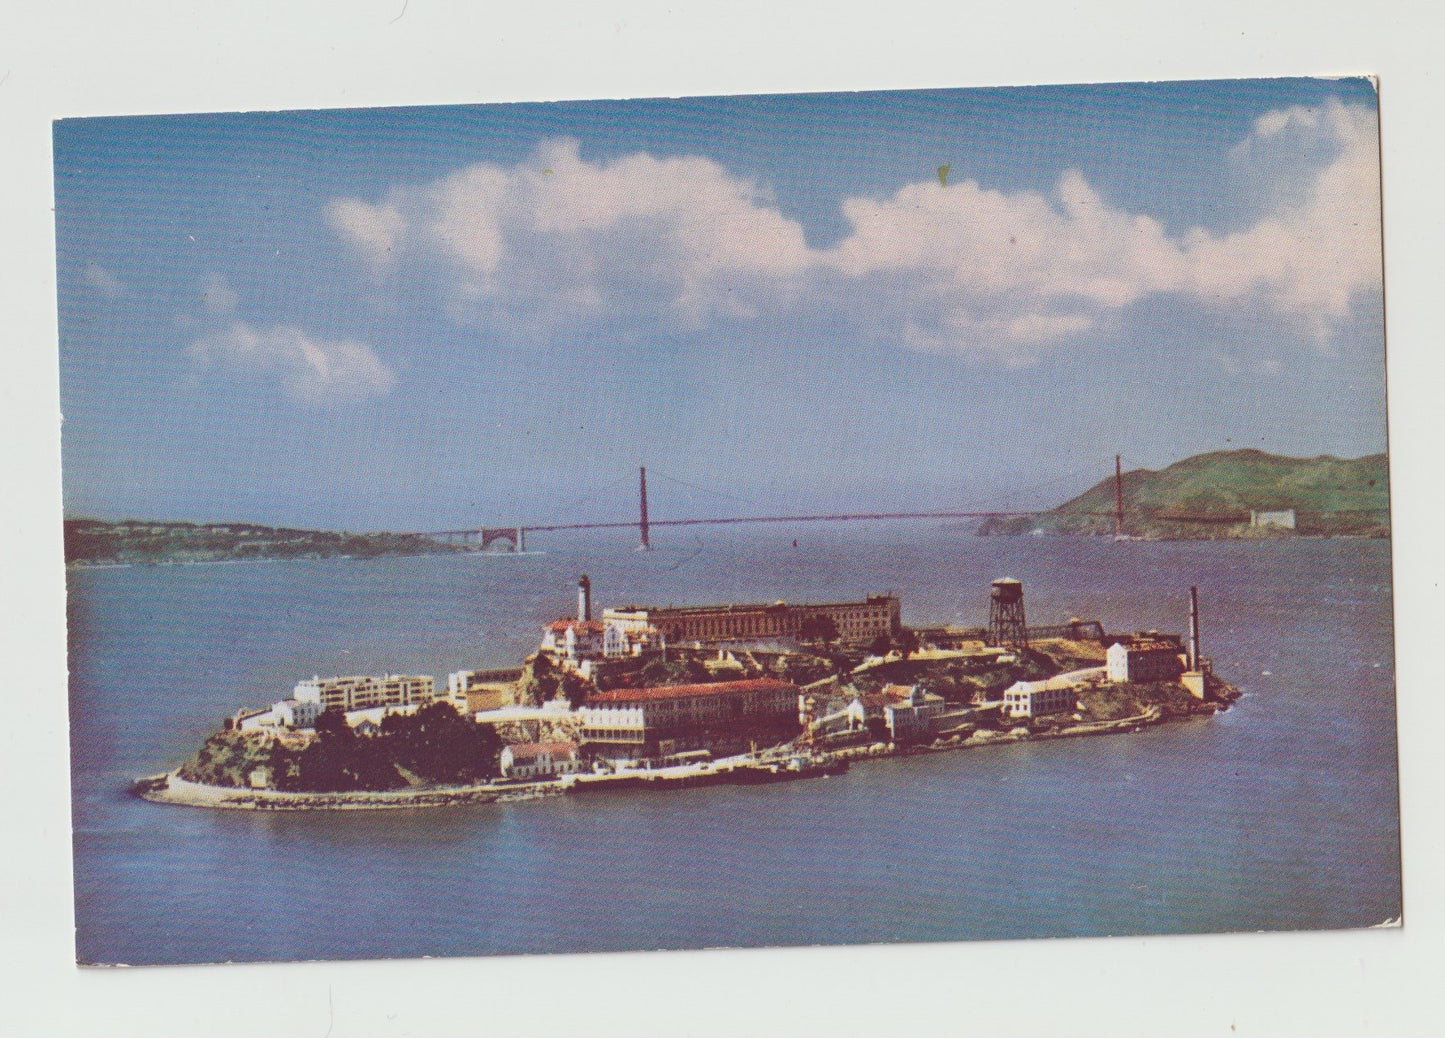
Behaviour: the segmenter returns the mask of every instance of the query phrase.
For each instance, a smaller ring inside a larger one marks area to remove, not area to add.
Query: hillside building
[[[583,661],[604,657],[604,622],[592,620],[558,619],[544,627],[540,651],[547,654],[566,669],[577,669]]]
[[[845,709],[851,728],[860,729],[866,727],[869,721],[881,721],[886,727],[891,740],[895,742],[915,741],[931,735],[936,718],[944,712],[945,704],[942,697],[925,692],[918,686],[889,685],[874,693],[864,693],[855,697]]]
[[[383,676],[335,676],[323,679],[318,676],[296,684],[292,698],[299,703],[318,704],[318,713],[327,709],[338,709],[344,712],[394,705],[406,706],[431,702],[434,697],[434,679],[430,676],[387,675]]]
[[[468,715],[481,711],[498,709],[511,704],[515,699],[515,685],[522,673],[521,667],[501,669],[456,671],[448,674],[447,696],[450,703],[461,713]]]
[[[237,715],[234,726],[243,731],[252,731],[264,729],[312,729],[322,709],[319,703],[290,698],[273,704],[266,710],[247,711]]]
[[[1115,641],[1107,651],[1107,679],[1112,682],[1153,682],[1177,680],[1185,669],[1186,659],[1179,638],[1161,635],[1156,632],[1145,632],[1139,635],[1125,637]]]
[[[606,609],[603,614],[603,656],[612,659],[641,656],[646,651],[665,648],[665,641],[656,627],[652,626],[645,611]]]
[[[839,641],[846,644],[868,644],[880,635],[894,636],[901,628],[901,609],[899,599],[893,595],[869,595],[862,602],[750,604],[678,607],[630,606],[603,610],[603,620],[634,628],[653,627],[660,638],[672,643],[708,643],[783,639],[798,640],[806,620],[813,617],[826,618],[836,626]]]
[[[584,741],[598,754],[632,757],[663,755],[686,749],[707,748],[717,740],[746,738],[749,733],[769,733],[796,722],[798,687],[790,683],[770,678],[688,685],[614,689],[592,693],[580,710]]]

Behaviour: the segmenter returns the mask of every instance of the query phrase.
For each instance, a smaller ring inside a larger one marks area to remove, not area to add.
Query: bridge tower
[[[1022,582],[1016,579],[1005,577],[992,581],[988,644],[995,646],[1006,646],[1016,648],[1028,648],[1028,641],[1025,617]]]
[[[646,468],[643,465],[640,469],[640,539],[639,550],[650,550]]]

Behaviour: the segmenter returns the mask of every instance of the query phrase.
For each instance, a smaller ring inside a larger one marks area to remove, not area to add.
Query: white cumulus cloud
[[[1110,205],[1077,171],[1063,171],[1052,193],[990,190],[969,179],[908,184],[887,197],[842,199],[848,233],[833,248],[811,248],[799,223],[780,212],[767,189],[703,157],[632,154],[608,161],[586,161],[573,141],[551,141],[515,167],[480,162],[428,185],[395,188],[378,203],[352,198],[332,201],[328,216],[342,237],[379,269],[439,281],[457,316],[539,336],[577,321],[662,321],[693,329],[724,323],[770,321],[782,328],[811,320],[851,323],[861,334],[933,351],[983,351],[1024,360],[1053,344],[1086,336],[1144,297],[1167,293],[1222,312],[1249,305],[1297,324],[1323,340],[1348,316],[1357,297],[1380,290],[1379,188],[1375,112],[1332,102],[1317,108],[1282,109],[1262,115],[1230,160],[1282,176],[1279,156],[1294,148],[1297,159],[1292,190],[1264,200],[1255,223],[1228,233],[1198,228],[1173,236],[1151,216]]]
[[[274,326],[261,329],[238,319],[224,329],[196,340],[189,348],[192,357],[203,367],[276,378],[289,397],[301,402],[318,405],[335,405],[387,395],[395,385],[395,376],[368,345],[350,340],[332,341],[314,337],[293,326]]]

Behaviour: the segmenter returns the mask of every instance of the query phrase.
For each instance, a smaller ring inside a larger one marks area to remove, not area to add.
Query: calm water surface
[[[166,963],[1356,927],[1401,916],[1389,544],[1381,542],[1115,543],[1105,540],[977,538],[953,528],[890,527],[731,533],[679,540],[642,556],[624,539],[558,540],[539,555],[80,570],[69,574],[77,953],[82,962]],[[841,777],[771,787],[574,798],[432,811],[266,814],[156,806],[125,795],[129,779],[177,765],[234,708],[271,702],[311,673],[422,672],[511,664],[535,646],[542,623],[574,609],[575,579],[587,571],[601,604],[830,599],[894,589],[910,624],[985,621],[989,580],[1007,574],[1024,580],[1030,619],[1101,618],[1109,629],[1185,628],[1188,585],[1201,586],[1206,654],[1247,696],[1225,715],[1133,735],[989,749],[864,765]]]

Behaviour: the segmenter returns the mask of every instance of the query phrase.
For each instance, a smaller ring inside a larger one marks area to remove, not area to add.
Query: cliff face
[[[1286,457],[1255,450],[1235,450],[1196,455],[1158,471],[1141,469],[1123,473],[1124,533],[1130,536],[1163,539],[1205,539],[1283,536],[1390,536],[1388,456],[1377,454],[1355,459]],[[1040,516],[986,521],[979,531],[986,534],[1113,534],[1114,480],[1108,477],[1087,492]],[[1295,510],[1296,530],[1250,526],[1250,511]]]

